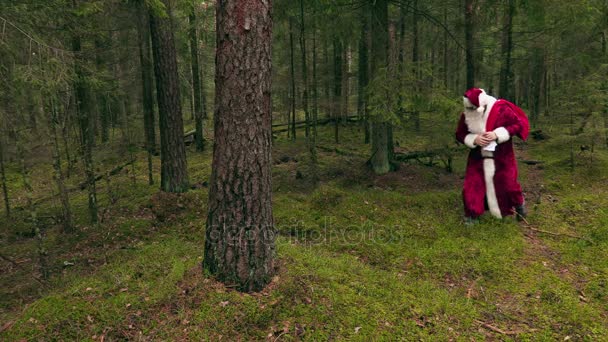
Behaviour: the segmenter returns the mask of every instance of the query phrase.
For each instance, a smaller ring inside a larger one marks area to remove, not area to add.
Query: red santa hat
[[[464,94],[463,100],[465,107],[476,107],[479,112],[483,113],[485,106],[489,104],[489,97],[483,89],[477,88],[469,88]]]

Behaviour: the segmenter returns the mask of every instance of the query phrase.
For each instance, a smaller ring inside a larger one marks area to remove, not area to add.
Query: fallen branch
[[[539,233],[541,233],[553,236],[563,236],[582,240],[594,245],[594,242],[586,238],[572,234],[568,233],[557,233],[544,230],[533,227],[526,218],[521,215],[514,210],[513,209],[513,213],[518,217],[526,224],[523,226],[530,230]]]
[[[492,331],[500,334],[505,335],[511,336],[519,334],[519,332],[513,331],[506,331],[492,325],[488,323],[484,322],[480,320],[475,320],[475,322],[479,324],[485,328]]]
[[[544,162],[545,161],[531,160],[519,160],[523,163],[527,165],[534,165],[543,164]]]
[[[118,166],[107,172],[103,174],[96,176],[94,181],[96,182],[102,179],[107,175],[113,176],[114,175],[118,174],[124,168],[127,166],[131,165],[134,161],[130,161],[126,163]],[[84,190],[86,187],[88,182],[86,181],[79,185],[79,190]]]

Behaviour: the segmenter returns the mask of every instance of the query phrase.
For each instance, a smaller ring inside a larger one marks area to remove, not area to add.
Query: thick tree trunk
[[[369,20],[369,9],[366,5],[362,8],[361,17],[361,33],[359,41],[358,58],[359,62],[358,67],[358,96],[357,109],[364,131],[364,141],[367,145],[370,140],[370,135],[368,118],[367,113],[367,106],[366,91],[369,81]]]
[[[57,108],[54,99],[51,97],[49,107],[51,115],[50,120],[50,124],[53,146],[53,161],[54,177],[59,194],[62,207],[62,213],[63,219],[62,224],[64,233],[71,233],[74,229],[71,211],[71,206],[69,200],[68,192],[66,186],[65,187],[64,174],[61,165],[60,147],[57,132],[58,121],[59,123]]]
[[[372,71],[371,76],[376,77],[382,68],[387,67],[388,59],[388,0],[377,0],[372,6],[372,22],[371,26],[372,38]],[[389,124],[380,119],[376,118],[372,124],[372,147],[370,160],[373,171],[377,174],[383,174],[390,171],[390,165],[389,138],[390,133]]]
[[[8,190],[7,186],[6,173],[4,162],[4,145],[3,137],[0,137],[0,179],[2,182],[2,186],[3,196],[5,208],[5,214],[7,218],[10,218],[11,213],[10,206]]]
[[[474,0],[465,0],[465,28],[466,62],[466,87],[467,89],[471,88],[475,86],[475,79],[474,50],[475,45],[474,40]]]
[[[204,151],[203,114],[203,108],[200,73],[198,44],[197,21],[195,10],[194,7],[189,16],[190,29],[189,31],[190,41],[191,63],[193,82],[194,107],[196,132],[195,137],[195,143],[197,151]]]
[[[512,78],[511,61],[512,49],[513,45],[512,38],[512,27],[513,17],[515,14],[515,0],[506,0],[506,6],[504,14],[504,30],[502,36],[502,45],[501,47],[502,61],[499,84],[499,95],[501,98],[513,101],[512,89],[513,85]]]
[[[296,134],[296,97],[295,74],[295,65],[294,61],[295,57],[294,41],[293,34],[293,20],[290,16],[289,21],[289,30],[290,52],[290,72],[291,94],[291,107],[290,105],[291,115],[292,119],[291,120],[292,125],[291,128],[291,139],[295,141],[297,137]]]
[[[271,157],[271,50],[272,30],[271,1],[245,0],[219,0],[217,6],[216,86],[215,139],[208,205],[209,209],[206,234],[204,268],[224,282],[234,284],[240,291],[259,291],[269,283],[275,271],[274,257],[275,253],[275,231],[272,214]]]
[[[81,38],[76,32],[72,39],[72,49],[77,57],[74,62],[75,76],[74,86],[77,116],[79,123],[81,138],[82,154],[84,162],[86,179],[88,192],[88,202],[90,219],[92,223],[98,223],[98,212],[95,179],[95,170],[92,152],[93,142],[93,132],[91,120],[91,106],[90,99],[91,95],[88,89],[88,81],[83,69],[83,63],[81,51]],[[76,0],[73,4],[76,5]]]
[[[154,59],[154,67],[156,79],[157,97],[159,112],[159,122],[161,142],[161,190],[168,192],[186,192],[188,188],[188,178],[186,154],[185,148],[179,79],[177,69],[177,61],[171,13],[170,0],[163,0],[167,10],[167,17],[150,16],[150,26]]]
[[[152,157],[156,152],[155,116],[154,111],[153,86],[153,70],[152,61],[150,53],[150,42],[149,19],[148,11],[143,0],[138,1],[138,34],[140,67],[142,87],[142,99],[143,109],[144,131],[147,155],[148,175],[148,182],[150,185],[154,184],[152,161]]]

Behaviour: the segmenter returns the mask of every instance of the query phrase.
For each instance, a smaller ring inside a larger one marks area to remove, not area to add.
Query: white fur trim
[[[464,140],[465,145],[472,149],[477,147],[477,146],[474,142],[477,136],[477,134],[471,133],[467,135]]]
[[[502,218],[501,212],[499,207],[493,180],[495,173],[495,166],[494,159],[490,158],[483,159],[485,186],[486,184],[486,196],[490,213],[497,218]]]
[[[486,132],[486,123],[490,113],[493,107],[497,100],[493,97],[484,93],[480,94],[480,106],[483,102],[483,106],[481,106],[476,110],[467,110],[466,107],[464,112],[465,116],[465,121],[469,130],[469,132],[477,134],[482,134]],[[467,105],[473,106],[468,99],[464,97],[465,108]],[[478,110],[481,108],[481,111]]]
[[[498,139],[498,143],[503,143],[509,140],[510,139],[510,135],[508,131],[503,127],[499,127],[494,130],[494,132]]]

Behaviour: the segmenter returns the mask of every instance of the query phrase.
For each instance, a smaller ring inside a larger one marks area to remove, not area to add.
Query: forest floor
[[[463,225],[460,192],[466,152],[456,154],[453,173],[414,162],[401,164],[399,171],[376,177],[365,168],[369,146],[362,144],[361,131],[353,125],[342,129],[342,142],[335,145],[330,128],[321,129],[319,157],[320,183],[314,187],[309,180],[308,154],[301,133],[296,144],[281,136],[276,140],[273,155],[274,216],[279,235],[277,242],[278,272],[269,287],[260,293],[242,294],[205,276],[201,270],[211,152],[197,153],[189,147],[189,172],[196,189],[182,195],[160,194],[157,185],[147,186],[145,155],[137,155],[135,184],[128,167],[109,181],[98,182],[102,222],[94,227],[87,223],[87,196],[82,190],[70,193],[78,233],[64,235],[53,218],[59,214],[58,200],[39,201],[38,212],[47,232],[44,241],[51,278],[43,285],[33,277],[40,277],[36,239],[31,236],[26,210],[14,210],[12,220],[0,219],[1,254],[15,262],[0,261],[0,340],[271,340],[480,340],[608,340],[608,153],[605,148],[575,155],[574,171],[569,167],[570,155],[559,138],[517,144],[519,157],[544,161],[537,165],[520,164],[520,178],[527,196],[530,213],[527,224],[484,217],[477,226]],[[37,165],[32,172],[36,201],[54,193],[50,166]],[[9,175],[13,205],[22,207],[25,200],[16,166],[10,166]],[[101,150],[97,158],[101,171],[123,163],[119,153]],[[74,187],[83,177],[77,173],[68,182]],[[409,151],[425,147],[408,144]]]

